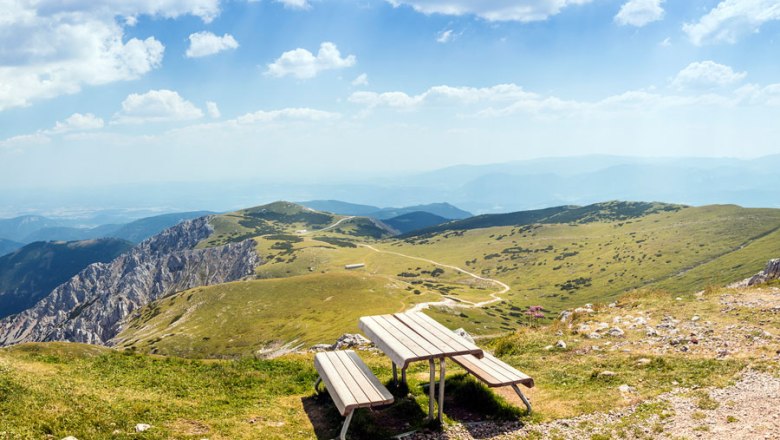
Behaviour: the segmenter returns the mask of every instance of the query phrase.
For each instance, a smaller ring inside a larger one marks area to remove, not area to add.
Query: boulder
[[[565,349],[567,348],[567,344],[562,340],[557,341],[557,342],[555,346],[556,348]]]
[[[368,339],[363,336],[359,334],[345,334],[339,337],[333,347],[334,350],[340,350],[359,347],[370,345],[371,343]]]
[[[466,330],[462,328],[457,328],[459,329],[454,330],[454,333],[470,342],[470,343],[474,344],[475,342],[473,338]]]

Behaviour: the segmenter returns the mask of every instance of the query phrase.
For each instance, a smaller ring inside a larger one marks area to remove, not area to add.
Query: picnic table
[[[421,312],[404,313],[370,316],[360,318],[359,327],[370,340],[392,360],[394,377],[397,384],[397,367],[402,368],[402,379],[405,383],[405,372],[410,362],[428,361],[430,370],[429,401],[429,419],[433,419],[435,386],[435,360],[438,359],[440,363],[438,407],[438,420],[442,420],[445,383],[445,359],[449,357],[472,355],[480,360],[484,355],[483,350],[445,327]]]

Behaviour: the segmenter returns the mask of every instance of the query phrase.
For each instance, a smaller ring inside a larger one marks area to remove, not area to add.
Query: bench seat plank
[[[342,416],[346,415],[356,408],[377,406],[392,403],[394,399],[392,395],[370,371],[357,354],[350,350],[318,353],[315,356],[315,367]]]
[[[534,382],[532,378],[488,353],[484,353],[484,358],[478,360],[475,356],[469,355],[456,356],[451,359],[472,374],[484,382],[490,387],[499,387],[517,384],[521,384],[529,388],[534,387]]]

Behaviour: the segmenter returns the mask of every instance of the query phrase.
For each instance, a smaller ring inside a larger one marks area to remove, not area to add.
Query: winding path
[[[321,229],[301,232],[297,235],[308,235],[316,232],[320,232],[329,230],[334,228],[338,226],[342,223],[355,218],[355,216],[349,216],[339,220],[332,224]]]
[[[396,252],[381,250],[367,244],[358,244],[361,246],[369,249],[375,252],[389,254],[424,262],[438,266],[451,269],[469,276],[475,279],[492,283],[501,288],[500,292],[494,292],[489,295],[492,299],[476,303],[463,300],[456,301],[445,296],[445,299],[441,301],[417,303],[410,311],[420,311],[428,308],[432,306],[444,306],[458,308],[481,308],[493,303],[499,302],[504,300],[499,295],[506,293],[510,290],[510,286],[498,280],[484,277],[456,266],[438,262],[424,258],[412,256]]]

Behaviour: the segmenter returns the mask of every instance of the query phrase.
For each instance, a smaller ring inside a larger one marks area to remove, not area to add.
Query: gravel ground
[[[690,439],[780,439],[780,378],[767,373],[747,370],[734,385],[720,389],[713,388],[697,390],[692,394],[690,389],[678,389],[660,396],[650,402],[660,403],[668,409],[644,418],[634,417],[637,405],[619,411],[592,414],[543,424],[524,426],[518,422],[495,423],[491,422],[481,422],[455,425],[447,427],[444,432],[419,432],[404,438],[412,440],[431,439],[469,440],[474,439],[515,439],[522,438],[545,439],[588,439],[595,434],[601,434],[608,438],[642,439],[661,438]]]

